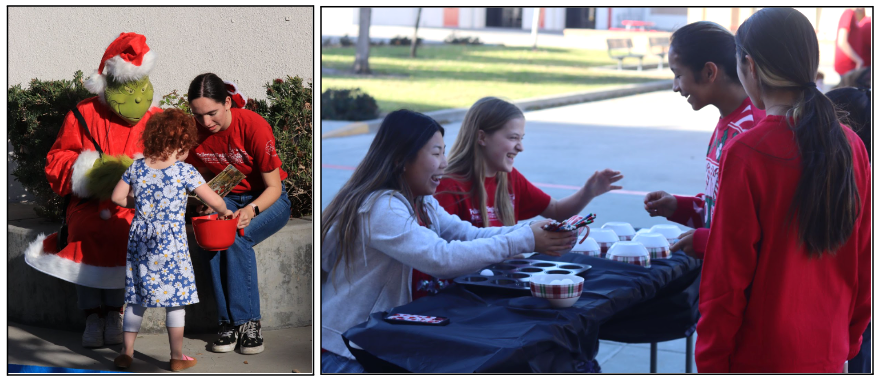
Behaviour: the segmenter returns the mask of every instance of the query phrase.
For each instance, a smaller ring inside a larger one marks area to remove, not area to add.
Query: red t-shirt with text
[[[470,197],[471,186],[470,182],[460,182],[446,176],[441,181],[434,195],[438,202],[451,214],[457,215],[461,220],[470,222],[477,227],[484,227],[479,208]],[[528,181],[515,167],[508,175],[510,196],[513,206],[516,221],[526,220],[540,215],[548,206],[551,200],[550,196]],[[494,209],[495,195],[497,184],[495,177],[487,177],[484,181],[487,197],[487,214],[490,221],[489,226],[503,226],[502,222],[496,218]]]
[[[237,186],[233,188],[232,193],[262,192],[266,187],[262,177],[262,173],[279,169],[281,181],[287,178],[287,173],[281,167],[281,161],[277,154],[275,147],[275,140],[271,126],[259,114],[245,109],[231,108],[232,121],[229,127],[225,130],[212,134],[203,126],[197,125],[199,135],[198,139],[199,145],[191,151],[186,161],[197,168],[205,167],[213,174],[218,174],[231,164],[246,176]]]

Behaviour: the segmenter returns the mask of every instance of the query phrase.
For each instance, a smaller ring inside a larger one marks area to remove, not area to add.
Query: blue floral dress
[[[135,213],[129,235],[126,270],[125,303],[150,307],[170,307],[199,303],[196,287],[192,262],[190,258],[184,219],[187,195],[200,185],[205,184],[205,180],[193,166],[179,161],[164,169],[154,169],[147,166],[144,159],[135,160],[121,178],[134,189]]]

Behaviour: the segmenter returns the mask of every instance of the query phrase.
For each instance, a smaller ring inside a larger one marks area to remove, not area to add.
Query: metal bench
[[[649,51],[651,54],[659,56],[660,60],[658,63],[658,70],[662,70],[663,66],[663,62],[666,60],[666,56],[668,53],[670,42],[668,37],[650,37],[649,42]]]
[[[612,39],[610,38],[606,40],[608,48],[608,53],[611,58],[618,60],[618,70],[622,70],[622,62],[624,58],[638,58],[639,62],[638,67],[638,71],[642,71],[642,62],[644,55],[642,54],[636,54],[632,53],[633,44],[631,39],[627,38],[619,39]]]

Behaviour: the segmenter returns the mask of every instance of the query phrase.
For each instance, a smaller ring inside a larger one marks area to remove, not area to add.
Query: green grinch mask
[[[104,94],[108,105],[112,111],[128,122],[132,126],[137,124],[143,117],[151,106],[153,98],[153,88],[148,76],[145,76],[139,80],[124,82],[116,82],[108,79]]]

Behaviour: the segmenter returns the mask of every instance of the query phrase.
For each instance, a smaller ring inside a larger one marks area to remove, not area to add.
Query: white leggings
[[[139,332],[142,322],[144,314],[147,308],[144,306],[128,304],[126,307],[123,320],[123,332]],[[165,307],[166,311],[166,327],[185,327],[185,311],[184,306],[178,306],[176,307]]]

